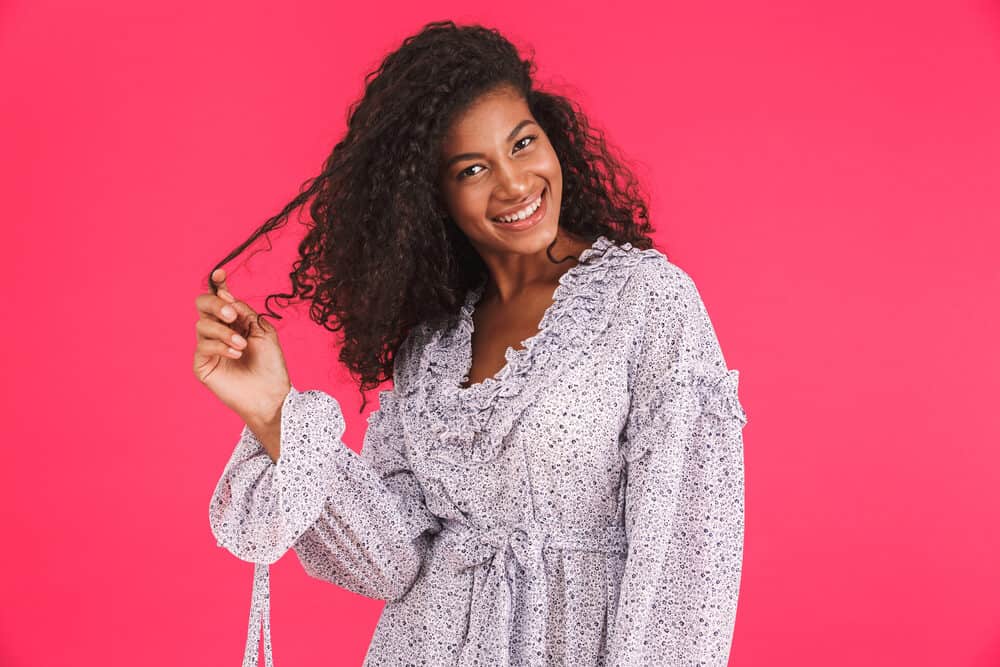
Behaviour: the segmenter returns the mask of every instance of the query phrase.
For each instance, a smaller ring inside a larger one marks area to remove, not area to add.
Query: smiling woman
[[[343,336],[338,358],[359,380],[365,410],[368,391],[392,378],[395,354],[411,329],[419,323],[452,318],[471,290],[500,262],[515,269],[534,269],[515,284],[490,285],[488,302],[498,287],[505,300],[537,278],[549,283],[583,247],[600,235],[641,248],[652,247],[646,196],[631,170],[573,100],[538,88],[533,79],[535,65],[496,30],[445,21],[430,23],[385,57],[378,69],[366,76],[364,96],[351,106],[346,135],[337,143],[319,175],[306,181],[300,194],[212,268],[223,268],[261,238],[284,226],[294,211],[308,206],[309,222],[288,290],[266,296],[262,318],[282,319],[270,306],[308,298],[310,318]],[[520,224],[489,230],[490,217],[523,208],[544,183],[547,187],[543,225],[522,231]],[[212,294],[218,289],[209,272],[207,283]]]
[[[308,298],[315,321],[344,335],[340,358],[360,379],[362,392],[392,377],[369,421],[360,456],[342,444],[345,421],[338,401],[321,390],[299,391],[290,381],[274,326],[235,295],[222,270],[209,275],[210,292],[200,295],[195,375],[246,423],[210,500],[209,522],[219,545],[255,565],[253,609],[243,665],[256,665],[260,626],[270,666],[268,566],[291,549],[311,576],[386,603],[366,656],[365,665],[726,665],[731,641],[742,565],[743,513],[742,407],[737,396],[738,371],[727,367],[706,309],[691,278],[652,246],[645,201],[633,176],[571,101],[534,87],[532,64],[495,30],[440,21],[407,38],[368,79],[364,96],[351,110],[347,133],[302,193],[221,263],[285,222],[291,211],[310,202],[311,222],[291,275],[291,292],[267,298]]]
[[[562,187],[561,164],[546,134],[533,117],[525,99],[518,90],[509,86],[501,86],[484,95],[456,118],[443,140],[442,149],[445,155],[452,155],[445,161],[440,186],[451,217],[480,253],[509,255],[512,251],[527,255],[547,246],[557,236]],[[469,152],[467,147],[477,147],[479,152]],[[533,230],[531,234],[509,234]]]

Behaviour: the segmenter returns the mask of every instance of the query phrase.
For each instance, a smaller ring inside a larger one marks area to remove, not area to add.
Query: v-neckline
[[[544,313],[537,333],[521,342],[525,347],[516,350],[508,345],[505,366],[492,376],[465,388],[461,385],[472,364],[471,346],[473,309],[484,293],[486,277],[475,287],[468,290],[458,314],[443,326],[423,325],[418,356],[400,376],[402,391],[416,402],[413,410],[406,413],[427,465],[478,466],[493,460],[504,450],[508,435],[521,414],[551,383],[571,372],[596,338],[604,332],[619,309],[613,298],[628,280],[635,265],[663,257],[658,251],[636,249],[629,241],[619,245],[601,234],[588,249],[581,251],[577,264],[561,275],[550,306]]]
[[[544,329],[547,317],[556,303],[555,293],[561,285],[557,284],[553,292],[553,299],[551,304],[545,308],[539,322],[536,333],[520,341],[520,347],[507,346],[504,352],[505,363],[492,375],[485,378],[479,382],[466,386],[474,361],[472,346],[472,339],[475,329],[474,317],[476,309],[483,295],[485,284],[485,279],[474,291],[470,301],[468,314],[469,322],[468,345],[462,348],[468,351],[463,356],[466,362],[466,368],[458,386],[459,392],[472,391],[477,387],[488,382],[499,382],[506,369],[510,365],[512,357],[526,351],[531,344],[537,339]],[[567,272],[575,268],[571,267]]]
[[[461,357],[463,364],[462,374],[454,388],[458,396],[465,398],[500,384],[516,362],[522,359],[546,333],[551,324],[552,317],[577,271],[583,267],[586,259],[598,251],[598,247],[609,242],[605,235],[600,235],[590,246],[581,251],[576,264],[560,275],[552,296],[552,303],[543,311],[536,333],[520,341],[521,347],[507,346],[504,353],[505,363],[493,374],[474,384],[463,386],[468,381],[474,360],[472,353],[472,335],[475,329],[474,318],[475,310],[484,293],[488,277],[484,276],[477,286],[469,291],[460,314],[460,322],[466,324],[463,328],[465,332],[461,339]]]

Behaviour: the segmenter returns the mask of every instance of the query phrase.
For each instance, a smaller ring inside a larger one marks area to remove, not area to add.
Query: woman
[[[253,609],[244,665],[255,665],[261,622],[269,665],[268,566],[291,548],[309,575],[386,602],[365,665],[725,665],[731,644],[740,578],[743,537],[743,410],[737,398],[738,370],[728,370],[708,315],[692,279],[651,245],[646,207],[634,178],[572,102],[533,87],[533,64],[495,31],[443,22],[429,24],[385,59],[349,116],[349,130],[307,189],[221,264],[285,220],[289,212],[312,198],[310,228],[291,276],[294,292],[268,297],[310,297],[312,318],[344,332],[341,359],[361,380],[362,392],[392,376],[393,389],[380,392],[359,456],[340,442],[345,423],[337,400],[320,390],[298,391],[290,382],[274,326],[234,296],[219,267],[209,277],[210,292],[199,295],[195,375],[247,423],[210,501],[210,523],[219,545],[255,565]]]

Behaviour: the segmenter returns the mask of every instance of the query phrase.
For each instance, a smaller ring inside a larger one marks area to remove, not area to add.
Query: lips
[[[524,204],[507,210],[500,213],[495,216],[490,218],[491,221],[501,224],[514,224],[506,221],[499,220],[500,217],[512,215],[522,210],[536,201],[544,194],[546,188],[544,188],[537,193]]]
[[[491,219],[491,222],[506,231],[515,232],[522,232],[533,228],[541,222],[547,214],[548,204],[547,188],[544,188],[541,194],[539,203],[535,211],[529,216],[521,220],[517,220],[513,222],[502,222]]]

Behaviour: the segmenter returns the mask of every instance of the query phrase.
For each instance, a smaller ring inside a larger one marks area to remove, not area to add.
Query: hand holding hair
[[[210,292],[197,295],[195,302],[199,316],[196,322],[197,342],[194,355],[193,371],[198,380],[211,390],[224,404],[238,414],[255,432],[280,423],[280,408],[292,387],[275,327],[257,314],[248,304],[235,298],[228,287],[224,269],[217,269],[211,276],[219,285],[217,295]]]

